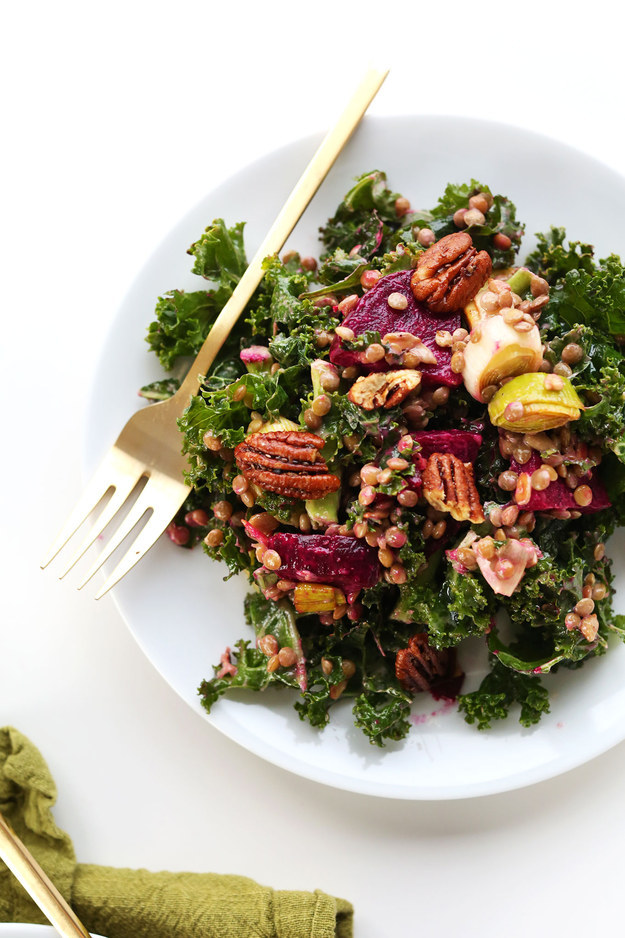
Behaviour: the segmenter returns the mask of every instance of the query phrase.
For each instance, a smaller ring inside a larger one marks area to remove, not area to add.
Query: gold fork
[[[79,589],[85,585],[149,512],[149,518],[94,598],[100,598],[128,572],[157,540],[190,493],[182,475],[188,461],[181,451],[181,438],[176,422],[188,405],[228,335],[262,279],[262,262],[265,257],[279,252],[294,227],[363,116],[389,72],[370,68],[332,130],[325,137],[218,317],[179,390],[169,399],[146,407],[132,416],[105,457],[42,563],[45,568],[69,541],[107,494],[112,493],[86,537],[60,576],[65,576],[117,515],[141,480],[147,480],[141,492],[79,585]]]
[[[74,912],[6,820],[0,814],[0,857],[63,938],[91,938],[90,934]]]

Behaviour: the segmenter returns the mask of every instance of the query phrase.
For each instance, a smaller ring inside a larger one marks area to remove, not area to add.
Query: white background
[[[1,179],[2,365],[0,725],[15,724],[41,748],[59,785],[56,821],[73,836],[79,860],[121,866],[242,873],[277,888],[321,889],[354,902],[356,938],[412,934],[490,938],[615,932],[620,913],[625,764],[623,744],[583,767],[525,790],[483,798],[442,803],[394,802],[328,789],[268,765],[220,735],[181,702],[141,654],[109,596],[98,603],[37,566],[43,550],[69,510],[81,486],[81,452],[85,401],[101,343],[136,272],[179,218],[218,182],[250,161],[293,139],[326,129],[370,61],[390,66],[392,72],[371,110],[373,114],[444,113],[506,120],[569,142],[625,173],[621,24],[611,3],[440,4],[243,3],[110,1],[104,4],[34,1],[3,14]]]

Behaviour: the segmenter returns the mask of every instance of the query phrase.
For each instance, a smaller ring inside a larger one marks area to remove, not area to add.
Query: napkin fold
[[[280,891],[260,885],[248,877],[226,874],[154,872],[77,863],[71,838],[55,824],[51,810],[57,795],[56,785],[40,752],[23,734],[11,727],[0,729],[0,811],[90,931],[112,938],[260,938],[353,938],[353,909],[349,902],[321,892]],[[5,865],[0,860],[0,922],[47,923],[44,916]]]

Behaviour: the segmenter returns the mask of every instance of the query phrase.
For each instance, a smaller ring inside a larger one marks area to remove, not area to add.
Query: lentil
[[[478,564],[474,551],[467,547],[462,547],[457,549],[457,558],[461,564],[469,570],[474,570],[477,568]]]
[[[332,406],[332,403],[330,399],[327,395],[323,394],[315,398],[312,403],[311,408],[315,415],[322,417],[328,414]]]
[[[431,229],[427,228],[423,228],[419,230],[417,236],[417,240],[420,245],[424,247],[428,247],[435,242],[436,238],[434,233]]]
[[[600,582],[593,586],[591,597],[594,601],[599,601],[605,598],[608,594],[608,588],[606,584],[602,582]]]
[[[329,691],[329,695],[331,699],[336,700],[341,696],[345,689],[347,685],[347,680],[343,680],[337,684],[330,687]]]
[[[387,548],[380,548],[378,551],[378,558],[383,567],[390,568],[393,564],[395,559],[392,551]]]
[[[573,496],[576,503],[582,507],[587,507],[592,502],[593,496],[592,491],[588,485],[579,485],[574,489]]]
[[[335,371],[331,371],[327,370],[321,375],[320,382],[322,388],[326,391],[337,391],[340,385],[340,379],[338,375]]]
[[[531,474],[531,488],[537,491],[543,491],[550,485],[551,479],[549,474],[546,469],[540,468]]]
[[[365,270],[360,277],[360,283],[364,290],[370,289],[376,285],[382,276],[381,272],[374,270]]]
[[[591,597],[586,597],[581,600],[575,605],[574,610],[579,616],[583,618],[591,614],[594,610],[594,602]]]
[[[493,245],[501,250],[507,250],[511,247],[512,243],[511,239],[508,236],[501,232],[498,232],[493,238]]]
[[[341,315],[345,316],[352,312],[358,303],[360,297],[356,294],[350,294],[342,299],[338,304],[338,310]]]
[[[398,292],[394,292],[389,295],[387,302],[390,307],[395,310],[405,310],[408,304],[408,300],[406,296]]]
[[[465,226],[480,226],[484,225],[486,220],[483,212],[476,208],[469,208],[465,213],[463,217],[463,222]]]
[[[315,431],[321,428],[322,422],[321,417],[316,414],[312,408],[307,408],[304,412],[303,418],[306,425],[311,431]]]
[[[358,500],[361,505],[367,506],[372,504],[376,497],[376,493],[374,488],[370,485],[366,485],[362,487],[360,492],[358,496]]]
[[[400,457],[393,457],[387,460],[387,468],[396,471],[403,471],[409,467],[408,461]]]
[[[516,523],[519,516],[519,508],[513,504],[504,508],[501,512],[501,522],[506,526],[514,525]]]
[[[203,443],[209,450],[217,452],[221,448],[221,443],[218,438],[211,433],[207,431],[203,436]]]
[[[546,390],[561,391],[564,387],[564,382],[563,378],[559,375],[555,374],[549,374],[545,378],[544,386]]]
[[[487,560],[492,560],[495,555],[496,550],[494,540],[489,535],[474,542],[474,550]]]
[[[504,413],[505,418],[510,421],[516,421],[523,418],[525,411],[523,403],[519,399],[508,403],[505,408]]]
[[[452,371],[456,374],[461,373],[464,369],[465,365],[465,361],[464,354],[460,351],[455,351],[451,358],[450,367]]]
[[[570,366],[564,362],[560,361],[553,366],[553,373],[562,377],[570,378],[573,372]]]
[[[385,356],[385,351],[383,346],[378,343],[371,343],[366,350],[364,354],[364,358],[367,363],[374,363],[382,360]]]
[[[230,502],[226,500],[219,500],[213,507],[213,513],[216,519],[225,522],[229,521],[232,516],[233,508]]]
[[[464,219],[468,209],[462,208],[455,212],[453,217],[453,221],[456,226],[460,228],[467,227]]]
[[[395,201],[394,206],[395,212],[398,217],[402,217],[409,212],[411,207],[410,202],[408,199],[400,195]]]
[[[240,495],[247,491],[249,487],[249,484],[246,478],[242,475],[237,475],[233,480],[232,484],[232,488],[236,495]]]
[[[498,578],[503,580],[508,579],[515,574],[515,565],[509,560],[503,558],[498,560],[495,566],[495,573]]]
[[[578,364],[585,356],[584,349],[576,343],[568,343],[562,350],[561,357],[562,361],[568,365]]]
[[[438,330],[435,335],[435,340],[436,344],[440,347],[446,347],[451,346],[453,341],[452,334],[447,330]]]
[[[223,542],[224,538],[223,532],[219,528],[215,528],[208,532],[208,533],[204,539],[204,543],[211,548],[216,548]]]
[[[274,571],[278,570],[282,565],[282,560],[279,554],[275,550],[269,549],[264,552],[262,562],[267,569]]]
[[[278,653],[279,664],[284,667],[291,667],[297,662],[297,655],[294,649],[289,646],[283,646]]]
[[[268,633],[260,637],[257,642],[257,646],[265,655],[270,656],[277,655],[279,648],[279,644],[276,638],[273,634]]]
[[[489,207],[488,201],[483,193],[479,193],[473,196],[469,200],[469,208],[477,210],[483,214],[487,212]]]

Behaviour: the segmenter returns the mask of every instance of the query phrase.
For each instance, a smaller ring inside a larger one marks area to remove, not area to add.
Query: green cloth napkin
[[[56,800],[56,786],[42,755],[28,739],[12,727],[0,729],[0,811],[90,931],[112,938],[249,938],[353,938],[353,910],[351,904],[321,892],[276,891],[243,876],[197,873],[153,872],[77,863],[71,839],[55,824],[51,810]],[[5,865],[0,860],[0,922],[46,923],[46,919]]]

